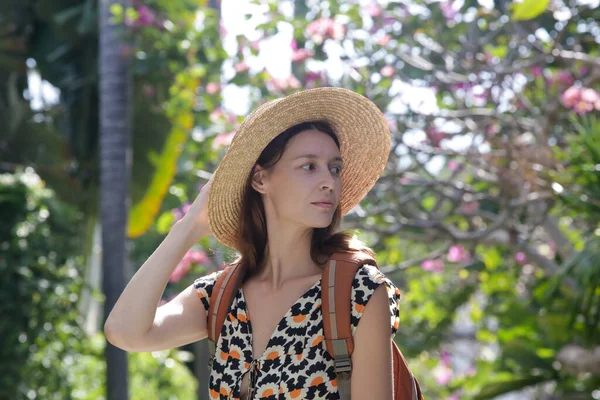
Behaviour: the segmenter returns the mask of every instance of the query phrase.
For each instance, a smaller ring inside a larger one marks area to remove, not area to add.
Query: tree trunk
[[[100,145],[100,205],[103,255],[102,259],[103,281],[102,285],[105,296],[104,311],[104,322],[125,286],[126,244],[126,230],[128,203],[128,190],[131,166],[130,131],[130,80],[126,55],[121,51],[123,42],[119,35],[118,26],[111,24],[110,5],[117,3],[127,7],[127,0],[99,0],[99,49]],[[106,395],[108,400],[128,400],[128,365],[126,353],[107,342],[105,353],[107,365],[106,374]]]

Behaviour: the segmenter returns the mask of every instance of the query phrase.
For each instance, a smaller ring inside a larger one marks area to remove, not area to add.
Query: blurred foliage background
[[[247,112],[266,100],[316,86],[342,86],[367,96],[385,112],[392,134],[392,151],[384,175],[358,207],[345,217],[343,228],[354,228],[377,253],[381,268],[403,291],[401,325],[396,340],[423,387],[426,399],[600,399],[600,4],[597,0],[291,1],[210,2],[203,0],[111,2],[110,11],[124,44],[115,50],[129,60],[132,83],[132,166],[127,230],[130,278],[182,215],[217,165]],[[0,0],[0,244],[0,399],[106,399],[99,267],[99,192],[110,188],[100,186],[98,42],[98,2],[94,0]],[[205,354],[198,343],[163,352],[128,354],[131,397],[141,399],[206,398]],[[164,303],[201,275],[220,268],[236,255],[210,237],[193,246],[174,272],[164,294]],[[224,22],[235,12],[239,18],[229,26]],[[237,29],[252,24],[251,34]]]

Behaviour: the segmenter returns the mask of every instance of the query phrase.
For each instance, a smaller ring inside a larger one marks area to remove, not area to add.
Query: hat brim
[[[235,248],[239,216],[246,183],[252,169],[265,147],[277,136],[293,125],[314,120],[324,120],[330,124],[340,143],[340,150],[344,163],[340,176],[342,187],[340,203],[341,214],[345,215],[360,202],[379,178],[388,160],[390,148],[390,131],[385,117],[375,104],[365,97],[348,89],[329,87],[321,87],[301,91],[264,103],[247,116],[238,129],[225,155],[215,171],[209,197],[208,211],[211,229],[217,240],[227,246]]]

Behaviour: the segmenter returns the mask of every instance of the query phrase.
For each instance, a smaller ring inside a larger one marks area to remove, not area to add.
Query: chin
[[[328,220],[324,220],[321,222],[315,222],[309,225],[312,227],[315,228],[324,228],[328,227],[331,223],[332,221],[330,217]]]

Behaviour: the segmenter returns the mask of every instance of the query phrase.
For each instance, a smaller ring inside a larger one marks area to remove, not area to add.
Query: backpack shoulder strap
[[[236,294],[243,277],[242,269],[238,264],[227,266],[217,279],[214,286],[209,303],[208,322],[208,342],[210,355],[208,364],[211,370],[214,359],[216,350],[216,344],[218,340],[230,307]]]
[[[376,261],[368,254],[357,252],[355,253],[334,253],[328,261],[323,272],[321,297],[322,303],[323,325],[326,349],[330,356],[334,359],[336,372],[338,379],[338,387],[341,399],[350,399],[351,354],[354,348],[351,326],[351,304],[350,300],[353,280],[358,269],[363,265],[367,263],[377,266]]]

